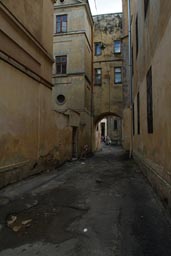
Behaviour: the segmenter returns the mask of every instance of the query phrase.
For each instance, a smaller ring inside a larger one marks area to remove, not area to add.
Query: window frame
[[[152,134],[154,130],[153,117],[153,98],[152,81],[152,67],[150,67],[147,73],[146,78],[147,94],[147,130],[149,134]]]
[[[63,75],[67,74],[67,55],[62,55],[58,56],[55,56],[56,70],[56,74],[59,75]],[[57,58],[62,58],[60,59],[65,58],[66,58],[66,61],[65,62],[61,60],[60,62],[57,62]],[[57,66],[61,67],[60,68],[60,72],[58,72],[58,67]],[[64,68],[64,72],[63,70]]]
[[[133,102],[132,109],[132,124],[133,128],[132,126],[133,132],[133,137],[135,134],[135,109],[134,104]]]
[[[120,66],[116,67],[114,67],[114,84],[119,84],[117,85],[122,84],[122,67]],[[118,82],[116,82],[116,74],[120,74],[120,81]],[[116,72],[116,69],[120,69],[120,72]]]
[[[103,85],[102,84],[102,73],[102,68],[95,68],[94,71],[94,85],[99,86]],[[98,78],[98,76],[100,76],[100,77],[99,81],[101,82],[97,82]],[[100,70],[101,72],[100,74],[97,73],[98,70]]]
[[[140,132],[140,95],[138,91],[137,98],[137,133],[139,136]]]
[[[58,34],[62,33],[66,33],[67,32],[68,18],[67,14],[63,14],[61,15],[56,15],[56,33]],[[66,29],[64,32],[63,29],[63,23],[66,23]],[[66,21],[63,21],[63,17],[66,17]],[[58,29],[58,24],[60,24],[60,27],[59,25],[60,28],[58,32]],[[58,18],[60,18],[60,22],[58,22]]]
[[[102,47],[101,49],[102,43],[100,42],[95,42],[94,45],[95,49],[94,47],[95,51],[95,56],[101,56],[102,54]],[[99,55],[98,52],[97,48],[98,50],[97,46],[99,46],[100,51]]]
[[[114,47],[113,51],[114,49],[114,54],[121,54],[122,50],[121,47],[122,49],[122,44],[120,39],[116,39],[118,40],[114,40]],[[115,45],[118,41],[120,44],[120,51],[116,51],[116,49]]]
[[[135,29],[136,33],[136,58],[138,56],[139,48],[139,35],[138,22],[138,14],[136,17]]]

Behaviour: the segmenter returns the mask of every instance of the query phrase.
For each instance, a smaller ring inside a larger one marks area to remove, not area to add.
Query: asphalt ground
[[[129,159],[127,155],[120,147],[104,146],[102,151],[98,153],[94,156],[85,160],[69,162],[53,171],[44,173],[27,179],[18,183],[8,186],[0,191],[0,256],[81,256],[171,256],[171,221],[165,209],[134,161]]]

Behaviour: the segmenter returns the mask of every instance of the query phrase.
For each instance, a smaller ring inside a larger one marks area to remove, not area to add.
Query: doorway
[[[106,135],[106,128],[105,130],[106,126],[105,128],[105,122],[101,122],[101,136],[105,137]]]
[[[72,127],[72,158],[77,158],[78,156],[78,128],[76,127]]]

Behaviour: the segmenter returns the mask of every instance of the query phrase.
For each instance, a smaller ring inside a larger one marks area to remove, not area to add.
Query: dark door
[[[72,134],[72,156],[73,158],[77,158],[77,152],[78,138],[78,131],[77,127],[73,127]]]

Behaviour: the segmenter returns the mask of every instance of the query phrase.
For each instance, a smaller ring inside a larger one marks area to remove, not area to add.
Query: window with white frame
[[[120,54],[121,52],[121,40],[115,40],[114,43],[114,53],[116,54]]]
[[[117,84],[121,84],[122,82],[122,71],[121,67],[115,67],[114,70],[114,83]]]

